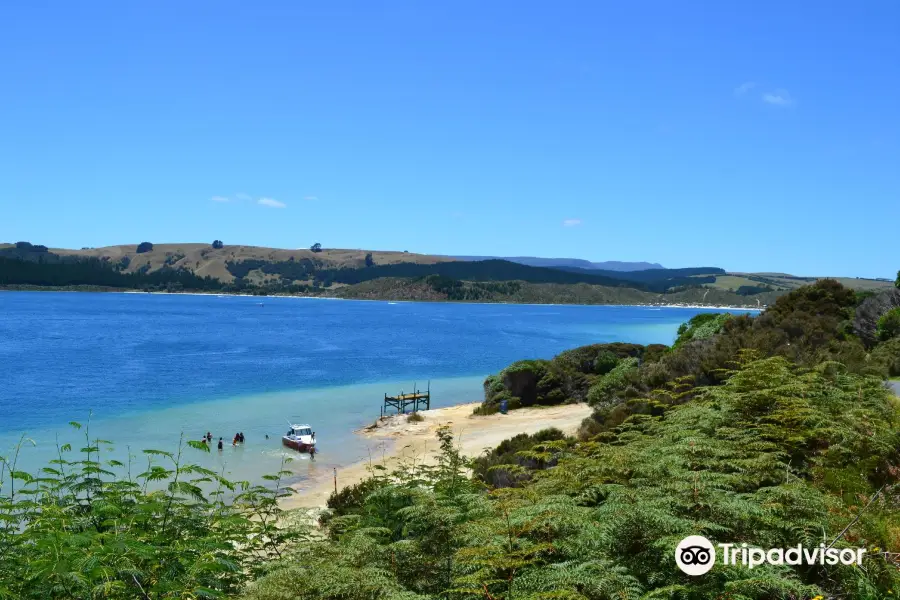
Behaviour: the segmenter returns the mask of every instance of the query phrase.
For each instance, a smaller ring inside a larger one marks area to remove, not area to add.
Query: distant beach
[[[382,302],[390,304],[405,303],[434,303],[457,304],[492,305],[536,306],[605,306],[627,308],[679,308],[713,310],[742,311],[762,311],[767,305],[762,304],[757,307],[721,305],[672,303],[596,304],[546,303],[490,302],[434,300],[422,300],[346,298],[324,295],[303,295],[299,294],[263,295],[236,293],[210,292],[181,292],[125,290],[111,293],[136,294],[181,295],[235,297],[270,298],[288,298],[353,301],[360,302]]]
[[[382,298],[378,299],[362,298],[348,298],[324,295],[282,294],[264,295],[229,292],[175,292],[85,288],[87,289],[42,287],[44,288],[0,288],[0,292],[26,291],[31,292],[74,292],[149,295],[228,297],[261,298],[269,299],[285,298],[365,302],[382,302],[390,304],[407,303],[495,305],[542,306],[598,306],[648,308],[681,308],[707,310],[748,311],[754,312],[763,310],[768,306],[764,303],[757,306],[718,305],[689,303],[647,303],[613,304],[543,303],[459,301],[418,299],[414,300]]]

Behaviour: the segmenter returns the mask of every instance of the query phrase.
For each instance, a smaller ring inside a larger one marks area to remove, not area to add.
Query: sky
[[[570,1],[336,2],[261,1],[47,2],[4,2],[0,18],[0,239],[74,248],[121,244],[212,241],[289,248],[322,246],[444,254],[563,257],[658,262],[667,267],[719,266],[730,270],[892,278],[900,267],[896,241],[900,213],[900,3],[893,0],[851,2]]]

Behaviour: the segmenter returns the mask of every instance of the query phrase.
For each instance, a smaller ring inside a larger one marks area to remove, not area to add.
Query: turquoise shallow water
[[[73,419],[85,423],[91,413],[92,435],[114,441],[117,459],[145,448],[175,449],[181,436],[195,440],[207,431],[225,438],[225,451],[207,456],[188,448],[189,459],[226,471],[232,478],[252,480],[277,469],[284,454],[279,441],[289,419],[309,422],[316,431],[320,449],[314,464],[292,452],[294,478],[367,456],[369,447],[351,431],[376,419],[384,394],[425,387],[430,379],[435,407],[480,400],[483,377],[523,358],[545,358],[583,344],[614,341],[671,343],[679,324],[702,310],[632,307],[360,302],[311,299],[172,295],[2,292],[0,296],[0,455],[6,452],[23,433],[35,442],[22,453],[21,466],[33,472],[55,456],[55,440],[74,441],[79,434],[65,424]],[[242,430],[248,442],[242,447],[231,448],[230,439]]]

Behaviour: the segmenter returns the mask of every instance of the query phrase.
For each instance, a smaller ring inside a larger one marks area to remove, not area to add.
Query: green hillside
[[[729,273],[718,267],[703,267],[622,272],[571,267],[553,268],[527,265],[503,260],[458,261],[443,257],[407,253],[320,248],[289,250],[225,244],[218,241],[212,244],[141,244],[77,250],[53,249],[25,242],[0,246],[0,285],[8,289],[136,290],[176,292],[195,291],[225,293],[322,295],[361,299],[603,304],[691,304],[763,307],[786,292],[817,279],[778,274]],[[891,286],[891,282],[865,279],[841,279],[849,287],[869,291]]]

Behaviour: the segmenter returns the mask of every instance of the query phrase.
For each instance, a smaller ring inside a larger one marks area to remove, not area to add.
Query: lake
[[[76,441],[85,434],[66,425],[69,421],[91,422],[91,435],[116,442],[109,456],[137,455],[145,448],[175,450],[181,437],[198,440],[207,431],[225,439],[226,451],[207,455],[188,447],[188,459],[223,470],[232,478],[253,480],[277,469],[283,456],[298,458],[289,467],[297,478],[366,456],[371,449],[351,431],[378,418],[384,394],[432,387],[432,408],[481,400],[483,377],[523,358],[549,358],[566,349],[601,342],[672,343],[679,325],[704,309],[599,306],[376,302],[279,297],[94,293],[0,292],[0,455],[6,455],[23,433],[35,443],[22,450],[20,466],[33,472],[56,456],[56,442]],[[320,443],[315,461],[281,449],[280,440],[290,420],[311,423]],[[238,430],[246,434],[246,444],[232,449],[230,441]]]

